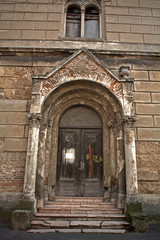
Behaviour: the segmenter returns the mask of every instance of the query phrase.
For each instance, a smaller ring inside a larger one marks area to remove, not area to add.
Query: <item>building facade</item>
[[[56,196],[78,196],[95,197],[102,196],[107,201],[115,202],[118,208],[127,210],[127,203],[141,203],[143,211],[150,219],[158,221],[160,214],[160,57],[160,1],[138,0],[72,0],[2,0],[0,4],[0,141],[0,207],[2,219],[10,219],[11,212],[19,208],[19,204],[24,199],[34,204],[34,210],[43,206],[44,202],[52,199]]]

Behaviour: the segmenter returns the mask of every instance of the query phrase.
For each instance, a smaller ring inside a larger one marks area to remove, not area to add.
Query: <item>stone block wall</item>
[[[64,24],[63,20],[64,12],[62,1],[48,0],[1,0],[0,5],[0,115],[0,205],[7,206],[13,209],[16,205],[23,191],[24,172],[26,155],[28,131],[28,121],[27,117],[31,96],[32,80],[31,75],[44,75],[57,67],[76,51],[81,47],[87,47],[99,60],[104,67],[106,67],[119,77],[119,68],[123,65],[130,66],[130,77],[134,79],[133,91],[134,105],[134,111],[137,116],[136,129],[136,148],[138,173],[139,193],[146,204],[145,207],[153,205],[155,198],[157,206],[159,206],[160,182],[160,62],[159,58],[160,28],[160,0],[134,0],[130,1],[126,0],[104,0],[102,14],[103,18],[102,22],[103,38],[100,42],[80,41],[68,40],[61,38]],[[48,165],[44,171],[48,171]],[[155,207],[155,213],[159,207]]]
[[[25,164],[27,145],[28,126],[27,111],[27,101],[25,100],[1,99],[0,102],[0,219],[5,220],[5,219],[9,220],[12,210],[16,209],[17,206],[22,196],[24,180]]]
[[[42,58],[42,53],[28,53],[20,51],[15,54],[18,56],[6,56],[6,53],[0,57],[1,61],[0,72],[1,85],[0,86],[0,128],[1,150],[1,154],[3,161],[3,167],[4,173],[7,171],[8,165],[13,167],[13,173],[9,168],[10,178],[8,175],[6,182],[3,174],[1,180],[5,186],[0,190],[4,191],[11,190],[15,191],[17,185],[9,186],[14,182],[11,180],[18,178],[14,174],[18,173],[16,169],[18,162],[22,164],[19,167],[20,176],[17,191],[22,191],[23,185],[25,155],[27,142],[28,130],[28,125],[27,114],[31,92],[32,83],[31,76],[33,74],[45,74],[55,68],[72,54],[67,51],[61,52],[47,53],[46,52]],[[135,112],[137,116],[136,129],[138,178],[139,184],[139,194],[153,194],[160,193],[160,140],[160,74],[159,76],[160,67],[159,62],[155,60],[155,57],[140,56],[138,60],[136,56],[132,57],[123,56],[123,58],[117,56],[96,54],[94,55],[100,60],[102,64],[108,68],[119,77],[119,67],[123,65],[130,65],[130,77],[134,77],[134,83],[133,92]],[[15,165],[10,164],[10,161],[14,161]]]
[[[57,40],[61,40],[61,37],[64,37],[64,28],[65,24],[64,15],[64,2],[61,0],[56,1],[52,0],[43,1],[41,0],[24,0],[18,1],[14,0],[6,1],[4,0],[0,2],[0,40],[40,40],[44,41]],[[102,8],[102,37],[109,42],[130,43],[159,44],[160,40],[160,23],[159,19],[160,9],[160,4],[158,0],[134,0],[130,1],[126,0],[105,0],[101,2]]]
[[[114,0],[110,1],[105,1],[106,31],[106,37],[107,41],[114,42],[138,43],[151,44],[160,44],[160,23],[159,19],[160,13],[160,2],[157,0],[149,1],[151,0],[134,0],[130,1],[126,0]]]
[[[0,103],[0,163],[1,161],[0,168],[0,192],[22,192],[23,190],[24,173],[25,167],[25,161],[27,145],[28,124],[27,113],[27,101],[23,100],[1,100]]]
[[[51,40],[58,39],[59,35],[60,24],[62,16],[62,1],[40,1],[42,0],[36,1],[34,0],[30,1],[26,0],[20,1],[13,0],[9,1],[0,1],[0,28],[1,30],[0,39],[17,39],[26,40],[30,39],[35,40]]]

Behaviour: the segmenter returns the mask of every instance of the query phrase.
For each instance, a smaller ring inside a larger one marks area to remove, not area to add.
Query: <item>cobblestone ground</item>
[[[136,233],[116,234],[82,234],[84,233],[76,234],[64,234],[60,233],[36,234],[27,233],[24,231],[18,231],[12,230],[10,229],[10,225],[7,223],[0,223],[0,239],[3,240],[45,240],[94,240],[159,240],[160,238],[160,225],[150,225],[150,231],[147,233]]]

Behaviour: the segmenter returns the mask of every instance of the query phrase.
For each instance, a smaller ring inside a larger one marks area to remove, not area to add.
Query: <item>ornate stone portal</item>
[[[63,113],[68,109],[74,106],[82,105],[91,108],[97,112],[101,118],[103,125],[103,137],[102,141],[103,149],[103,177],[104,197],[112,201],[116,201],[119,208],[125,208],[125,198],[130,199],[137,198],[138,191],[136,163],[134,123],[135,119],[133,115],[132,96],[132,80],[128,78],[128,73],[121,68],[121,81],[108,70],[104,68],[93,55],[86,50],[82,49],[71,57],[68,61],[46,76],[33,76],[33,83],[32,98],[29,117],[31,123],[29,133],[25,174],[24,193],[25,197],[30,200],[37,200],[37,207],[42,207],[44,200],[50,199],[55,195],[56,177],[57,162],[58,142],[58,135],[59,121]]]

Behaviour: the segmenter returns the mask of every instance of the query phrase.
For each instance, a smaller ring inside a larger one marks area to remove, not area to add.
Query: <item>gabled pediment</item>
[[[52,71],[45,76],[40,78],[43,78],[43,85],[42,94],[46,99],[47,95],[57,87],[64,83],[72,81],[81,80],[87,80],[96,82],[101,84],[107,88],[115,95],[121,100],[123,95],[122,90],[122,82],[112,73],[106,68],[102,66],[97,58],[87,50],[85,49],[81,49],[81,50],[72,55],[69,59]]]

